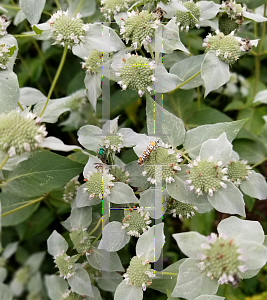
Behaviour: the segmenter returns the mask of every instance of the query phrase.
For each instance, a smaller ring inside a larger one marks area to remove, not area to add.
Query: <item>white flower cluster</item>
[[[103,144],[106,149],[110,149],[115,152],[120,152],[122,147],[123,147],[122,143],[123,139],[123,135],[120,133],[116,133],[116,134],[104,136],[102,136],[103,140]]]
[[[0,17],[0,36],[3,36],[7,34],[7,30],[6,30],[10,23],[4,15],[3,15],[1,16]]]

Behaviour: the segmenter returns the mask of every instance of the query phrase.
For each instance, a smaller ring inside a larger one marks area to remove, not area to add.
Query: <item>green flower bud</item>
[[[88,72],[94,72],[94,69],[100,66],[103,62],[103,52],[100,52],[96,50],[92,50],[87,58],[86,57],[84,58],[85,62],[82,63],[82,69],[86,70]]]
[[[60,274],[60,277],[64,277],[64,279],[68,279],[69,278],[75,274],[75,263],[78,258],[79,257],[73,256],[71,257],[66,254],[67,253],[61,253],[63,254],[59,254],[54,257],[54,261],[56,266],[59,270]]]
[[[207,237],[207,243],[202,244],[201,246],[203,249],[203,253],[198,254],[201,261],[198,265],[202,271],[206,273],[210,278],[218,280],[218,284],[226,284],[229,282],[233,284],[233,285],[237,284],[242,277],[242,273],[246,271],[247,267],[242,263],[247,259],[243,254],[245,252],[237,247],[232,239],[228,239],[225,235],[219,235],[219,238],[214,232],[211,235]]]
[[[30,271],[29,266],[24,266],[26,267],[22,267],[17,270],[15,274],[15,279],[22,284],[26,284],[28,281],[30,277]]]
[[[72,241],[74,245],[74,247],[77,251],[77,252],[81,254],[88,253],[91,245],[90,238],[88,234],[87,229],[83,229],[79,228],[80,229],[73,229],[70,233],[70,238]]]
[[[154,61],[150,61],[146,58],[141,56],[127,54],[127,60],[125,60],[123,65],[120,70],[120,73],[116,73],[116,75],[121,77],[121,79],[118,83],[124,91],[127,88],[137,90],[140,97],[147,91],[149,92],[152,91],[151,86],[156,79],[154,75],[155,63]]]
[[[129,179],[129,175],[130,175],[128,171],[126,171],[118,166],[110,166],[109,172],[114,176],[115,180],[116,181],[120,182],[127,183],[131,182],[131,179]]]
[[[240,24],[239,23],[238,24],[239,20],[229,18],[227,14],[221,14],[221,16],[219,18],[219,28],[220,32],[224,33],[224,35],[228,35],[232,32],[236,30],[238,30]]]
[[[111,20],[114,16],[115,15],[120,12],[126,11],[129,7],[130,2],[133,2],[130,0],[101,0],[101,4],[102,6],[100,9],[100,11],[104,13],[102,14],[111,21]]]
[[[239,160],[241,161],[230,161],[227,167],[228,167],[228,176],[231,181],[237,186],[239,186],[243,180],[249,180],[249,176],[251,173],[250,169],[252,168],[248,165],[247,166],[247,161],[243,160]]]
[[[216,56],[218,56],[221,60],[230,65],[234,64],[239,58],[241,55],[242,51],[247,51],[244,47],[244,46],[241,39],[233,36],[233,32],[230,34],[225,36],[221,31],[220,33],[217,29],[215,37],[210,34],[204,39],[204,43],[201,45],[206,48],[205,52],[212,50],[216,51]]]
[[[121,25],[120,34],[122,34],[127,43],[131,41],[135,49],[140,49],[142,45],[147,45],[151,42],[155,35],[155,30],[160,22],[153,13],[149,13],[148,11],[143,10],[141,13],[133,11],[127,13],[128,17],[125,21],[121,20]]]
[[[125,215],[122,221],[122,229],[126,229],[128,235],[138,237],[145,232],[150,228],[149,224],[151,223],[149,212],[144,213],[143,209],[145,209],[143,207],[139,207],[136,209],[130,209],[125,211]]]
[[[146,289],[146,286],[150,285],[152,282],[151,278],[155,277],[154,271],[151,267],[150,262],[145,259],[141,257],[137,256],[134,256],[131,260],[128,268],[123,276],[126,283],[126,284],[133,285],[138,287],[142,287],[143,291],[147,290]]]
[[[15,111],[12,111],[7,114],[0,114],[0,150],[5,152],[11,157],[17,154],[21,154],[27,151],[28,152],[32,151],[39,147],[40,144],[43,140],[47,133],[44,125],[38,126],[34,120],[34,116],[32,113],[28,113],[27,119]]]
[[[196,212],[198,209],[195,205],[183,203],[173,198],[170,198],[169,203],[169,210],[173,217],[175,217],[178,215],[181,220],[185,218],[188,219],[196,214]]]
[[[42,300],[43,299],[41,295],[38,293],[32,292],[34,293],[30,293],[27,297],[27,300]]]
[[[7,34],[7,31],[6,30],[10,23],[4,15],[1,15],[0,18],[0,37],[1,37]]]
[[[176,21],[178,26],[180,26],[181,30],[185,29],[187,33],[190,28],[194,28],[195,27],[199,28],[201,26],[198,24],[200,17],[201,13],[199,8],[197,4],[196,4],[191,0],[183,3],[182,3],[184,7],[190,11],[192,13],[184,12],[177,10],[175,15],[176,17]]]
[[[143,163],[144,167],[144,171],[142,173],[143,177],[147,175],[149,176],[147,180],[151,182],[151,184],[155,184],[162,179],[163,182],[170,183],[175,181],[173,177],[176,172],[182,170],[177,163],[182,161],[181,156],[178,151],[170,148],[167,144],[163,144],[163,147],[156,147],[149,155]]]
[[[76,18],[72,18],[68,16],[68,11],[65,12],[60,10],[53,14],[51,18],[48,21],[48,22],[52,28],[52,32],[51,37],[56,40],[54,44],[59,44],[63,46],[67,45],[70,50],[74,45],[79,45],[85,41],[85,34],[89,29],[89,24],[84,24],[81,19],[81,15],[79,14],[76,15]]]
[[[68,182],[64,188],[63,200],[68,203],[72,202],[73,199],[75,199],[78,187],[81,185],[77,179],[77,177],[74,178]]]
[[[111,174],[109,174],[107,169],[103,168],[98,168],[93,171],[89,172],[85,179],[86,181],[84,192],[88,192],[89,194],[89,198],[90,200],[95,197],[99,197],[99,199],[102,199],[103,197],[107,197],[110,192],[110,188],[115,185],[111,182],[111,181],[115,179]]]
[[[222,162],[216,162],[212,161],[212,156],[207,161],[206,159],[202,160],[198,157],[191,163],[193,164],[188,164],[191,170],[187,172],[190,178],[184,182],[189,185],[189,190],[194,190],[198,195],[202,195],[204,193],[208,194],[212,197],[214,192],[219,190],[221,187],[225,188],[228,186],[222,181],[227,181],[228,179],[226,175],[227,173],[227,168],[222,168]]]
[[[84,297],[69,290],[70,291],[68,291],[62,295],[64,300],[83,300],[84,298]]]

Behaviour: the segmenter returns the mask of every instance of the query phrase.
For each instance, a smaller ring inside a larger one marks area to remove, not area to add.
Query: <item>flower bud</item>
[[[88,253],[91,245],[90,238],[86,229],[82,229],[80,228],[75,230],[75,229],[70,232],[70,238],[72,241],[74,245],[74,247],[77,251],[77,252],[81,254]]]
[[[230,161],[227,167],[228,169],[228,176],[231,181],[237,186],[239,186],[243,180],[249,180],[249,176],[251,173],[250,169],[252,168],[248,165],[247,166],[247,161],[241,160],[239,161]]]
[[[68,182],[64,188],[63,200],[68,203],[70,203],[75,199],[78,187],[80,186],[80,184],[76,177],[74,178]]]
[[[191,28],[197,27],[198,29],[199,27],[199,25],[198,25],[201,13],[199,7],[192,1],[189,1],[182,3],[185,8],[189,10],[192,14],[192,16],[190,13],[177,10],[175,15],[176,17],[177,25],[180,26],[181,30],[185,29],[187,31]]]
[[[178,216],[181,220],[186,219],[188,219],[196,214],[196,212],[198,209],[195,205],[184,203],[177,200],[173,198],[170,198],[169,203],[169,210],[173,217],[177,217]]]

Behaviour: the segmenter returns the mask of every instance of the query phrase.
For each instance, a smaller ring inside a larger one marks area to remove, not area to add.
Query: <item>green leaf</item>
[[[1,283],[0,284],[0,300],[12,300],[13,296],[12,298],[12,294],[8,286]]]
[[[33,197],[41,195],[47,192],[60,187],[64,185],[74,177],[82,172],[84,166],[82,164],[72,161],[69,159],[48,151],[36,151],[31,154],[29,159],[20,163],[18,167],[13,171],[9,172],[5,171],[5,175],[7,184],[2,190],[6,193],[16,196],[25,197]]]
[[[219,123],[211,125],[204,125],[190,130],[186,132],[184,144],[185,149],[189,153],[191,158],[195,158],[198,154],[201,146],[206,140],[211,139],[217,138],[224,132],[225,132],[229,141],[232,142],[234,138],[235,138],[239,131],[247,120],[242,120],[238,121],[228,122],[223,123]]]
[[[84,269],[80,268],[78,269],[76,269],[75,274],[68,279],[68,282],[72,290],[77,293],[81,295],[91,296],[94,297],[94,295],[92,289],[91,283],[89,275]]]
[[[205,97],[212,91],[217,89],[229,81],[230,77],[230,74],[229,65],[224,62],[218,58],[215,54],[215,51],[211,50],[212,51],[207,52],[201,67],[201,76],[205,83],[205,93],[204,97]]]
[[[139,201],[136,197],[131,187],[128,187],[130,186],[126,184],[121,182],[114,182],[114,186],[111,189],[110,197],[108,200],[113,203],[119,204],[126,203],[139,203]]]
[[[251,197],[256,198],[260,200],[265,200],[267,197],[267,184],[265,179],[261,174],[254,172],[256,171],[251,171],[251,173],[248,180],[245,180],[241,182],[240,188],[242,191],[244,193],[250,196]]]
[[[74,16],[74,12],[75,14],[77,8],[79,7],[79,11],[77,12],[81,12],[83,18],[86,17],[91,16],[95,13],[96,9],[96,1],[94,0],[87,1],[83,1],[81,6],[79,6],[80,2],[80,0],[69,0],[67,1],[69,4],[69,14],[72,16]]]
[[[53,256],[55,256],[62,253],[62,252],[66,252],[68,248],[68,244],[61,234],[60,234],[55,230],[54,230],[47,240],[47,243],[48,253],[52,255]]]
[[[20,0],[19,3],[21,9],[23,13],[27,19],[31,24],[35,24],[39,22],[43,10],[46,2],[46,0],[37,0],[39,1],[33,0]]]
[[[34,24],[32,27],[32,28],[34,32],[38,35],[41,35],[43,31],[43,30],[38,29]]]
[[[146,109],[147,119],[147,126],[148,134],[155,134],[159,136],[164,143],[171,144],[175,148],[183,143],[185,136],[185,130],[183,121],[171,113],[165,110],[148,95],[147,95],[146,99],[147,103]],[[155,109],[154,107],[155,104]]]
[[[1,88],[0,99],[0,112],[3,113],[7,113],[11,111],[16,109],[18,100],[19,98],[19,86],[17,76],[13,71],[9,70],[1,70],[0,75],[0,84]]]
[[[58,276],[54,275],[46,275],[45,278],[45,284],[48,292],[48,296],[53,300],[60,300],[62,299],[62,295],[67,291],[68,287],[68,283],[62,278]]]
[[[253,102],[258,102],[259,100],[259,102],[267,104],[267,90],[262,90],[264,91],[261,91],[257,93]]]
[[[143,291],[141,287],[139,287],[132,285],[127,285],[123,280],[118,286],[115,292],[114,299],[115,300],[142,300],[143,298]]]
[[[238,153],[241,159],[243,159],[247,160],[249,164],[255,164],[261,161],[265,158],[266,152],[266,150],[262,143],[254,141],[247,139],[238,139],[234,141],[233,142],[233,146],[234,150]]]

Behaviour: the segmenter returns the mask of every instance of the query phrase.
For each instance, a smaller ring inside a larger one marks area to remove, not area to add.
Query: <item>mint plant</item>
[[[265,218],[267,191],[266,175],[267,131],[267,99],[265,71],[267,5],[266,1],[193,1],[69,0],[13,1],[5,0],[0,6],[0,273],[0,300],[100,300],[185,299],[189,300],[256,299],[255,295],[261,292],[260,299],[265,299],[267,250],[266,236],[267,224]]]

